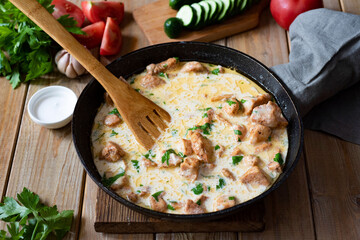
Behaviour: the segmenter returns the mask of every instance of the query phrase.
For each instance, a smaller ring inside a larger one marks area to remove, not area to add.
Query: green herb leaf
[[[218,75],[219,71],[220,71],[219,68],[217,68],[211,71],[211,73],[215,75]]]
[[[208,111],[212,109],[213,108],[209,107],[207,108],[199,109],[199,111]]]
[[[243,156],[232,156],[232,159],[233,165],[238,165],[236,164],[240,163],[243,158]]]
[[[125,171],[121,168],[122,172],[121,172],[116,175],[109,178],[106,178],[105,173],[103,176],[101,180],[101,181],[105,187],[109,187],[117,180],[121,177],[125,175]]]
[[[243,104],[247,101],[243,99],[242,99],[239,101]]]
[[[271,135],[270,135],[267,140],[269,142],[271,142]]]
[[[234,130],[234,133],[237,135],[242,135],[242,132],[239,130]]]
[[[229,200],[235,200],[235,198],[236,197],[233,196],[229,197]]]
[[[195,203],[200,206],[201,204],[201,199],[200,199]]]
[[[168,204],[167,203],[167,207],[169,210],[173,210],[174,212],[175,209],[172,205]]]
[[[226,101],[229,105],[230,106],[234,104],[236,104],[236,102],[230,100],[226,100]]]
[[[172,153],[176,154],[175,150],[171,149],[169,149],[163,154],[162,159],[162,163],[165,163],[166,162],[169,167],[169,162],[170,154]]]
[[[221,189],[226,185],[225,180],[222,178],[219,179],[219,183],[220,184],[216,185],[216,190]]]
[[[215,150],[217,150],[221,148],[219,147],[221,146],[217,145],[215,146]]]
[[[162,192],[165,192],[163,191],[159,191],[153,194],[152,195],[157,202],[159,201],[158,198]]]
[[[273,160],[276,162],[277,162],[281,165],[285,164],[284,163],[284,161],[280,153],[277,153],[274,158]]]
[[[202,117],[203,118],[208,118],[208,114],[206,113],[204,113]]]
[[[176,60],[176,62],[179,62],[179,57],[174,57]]]
[[[134,168],[135,168],[138,173],[139,173],[140,168],[139,163],[139,161],[137,160],[131,160],[132,163]]]
[[[160,72],[159,75],[161,77],[166,78],[164,79],[169,80],[169,78],[167,74],[167,73]]]
[[[198,195],[202,193],[203,191],[203,184],[202,183],[198,183],[195,188],[192,188],[191,191],[193,191],[195,195]]]
[[[119,134],[113,130],[112,131],[110,135],[110,137],[117,135]]]
[[[178,130],[177,129],[172,129],[171,133],[174,138],[177,134],[178,132]]]
[[[155,158],[156,156],[156,154],[153,154],[151,149],[144,155],[143,155],[146,159],[153,160],[150,158]]]
[[[109,112],[108,115],[114,114],[120,117],[121,117],[121,116],[118,110],[116,109],[118,108],[115,108]]]

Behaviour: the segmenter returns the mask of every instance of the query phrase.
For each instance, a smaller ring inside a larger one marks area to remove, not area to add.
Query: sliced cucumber
[[[204,10],[202,6],[200,4],[196,3],[190,5],[191,7],[192,8],[193,8],[195,12],[197,17],[197,21],[190,27],[194,27],[192,28],[197,29],[201,28],[204,24],[204,13],[203,15]]]
[[[177,10],[181,8],[182,6],[187,5],[198,2],[202,1],[200,0],[169,0],[169,6],[173,9]]]
[[[231,6],[228,13],[226,17],[227,18],[231,17],[235,15],[235,10],[236,0],[230,0]]]
[[[242,0],[242,2],[239,9],[239,13],[240,13],[244,11],[248,3],[248,0]]]
[[[211,10],[211,6],[209,5],[207,1],[203,1],[199,2],[199,6],[200,5],[203,7],[204,11],[203,10],[204,20],[204,25],[208,25],[209,23],[209,19]]]
[[[218,21],[221,21],[225,19],[228,13],[230,8],[231,8],[231,1],[229,0],[220,0],[222,3],[223,1],[224,7],[218,18]]]
[[[219,3],[218,5],[215,1],[211,0],[208,0],[210,1],[205,1],[211,6],[211,10],[209,16],[209,22],[210,24],[216,21],[214,21],[216,18],[217,14],[219,11]]]
[[[192,8],[188,5],[185,5],[181,7],[176,16],[176,18],[178,18],[182,20],[185,27],[189,27],[193,25],[194,25],[197,20],[197,15],[194,9]]]

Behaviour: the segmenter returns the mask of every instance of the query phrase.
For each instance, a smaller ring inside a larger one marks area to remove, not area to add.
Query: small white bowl
[[[30,99],[28,105],[28,113],[31,119],[36,123],[47,128],[52,129],[60,128],[64,126],[70,122],[72,118],[73,112],[77,101],[77,97],[75,93],[70,89],[62,86],[49,86],[51,87],[46,87],[36,92]]]

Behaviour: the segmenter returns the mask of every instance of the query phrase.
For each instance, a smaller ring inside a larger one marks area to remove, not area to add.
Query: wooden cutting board
[[[158,0],[158,1],[148,4],[134,10],[133,15],[135,20],[145,34],[151,45],[154,44],[177,41],[195,41],[210,42],[248,30],[257,26],[259,22],[259,16],[263,9],[268,6],[270,0],[262,0],[257,4],[253,6],[242,14],[238,15],[219,24],[209,26],[197,31],[191,31],[187,30],[183,31],[180,37],[176,39],[170,39],[164,32],[163,27],[165,20],[171,17],[175,17],[177,12],[169,7],[169,0]]]
[[[206,222],[174,222],[151,218],[134,211],[121,204],[113,199],[99,188],[98,192],[96,206],[96,217],[94,227],[97,232],[116,233],[157,233],[180,232],[250,232],[261,231],[265,228],[264,217],[264,203],[261,201],[248,207],[235,215],[214,221]]]

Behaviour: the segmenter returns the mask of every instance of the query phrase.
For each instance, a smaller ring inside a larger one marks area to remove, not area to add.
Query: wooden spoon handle
[[[127,93],[129,88],[127,84],[117,78],[108,70],[82,45],[40,4],[35,0],[8,0],[11,2],[27,16],[32,20],[60,45],[70,53],[94,78],[96,78],[110,95],[116,91],[117,98],[123,98],[126,102],[126,97],[131,96],[123,93]]]

